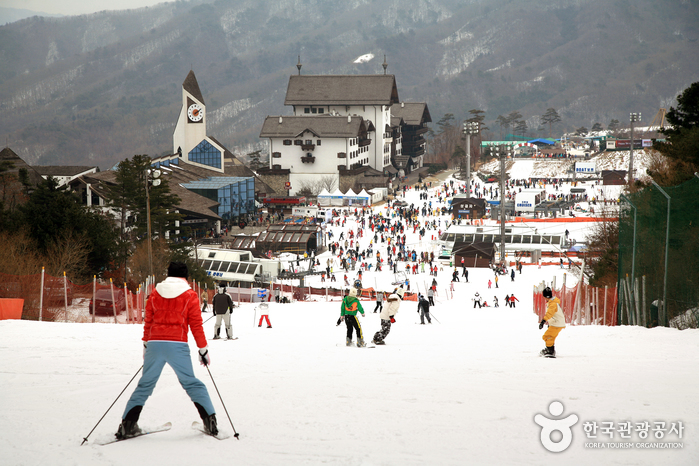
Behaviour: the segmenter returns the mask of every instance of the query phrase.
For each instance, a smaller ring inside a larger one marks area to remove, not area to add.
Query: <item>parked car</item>
[[[103,288],[96,291],[95,296],[95,303],[90,299],[89,306],[89,311],[91,315],[94,309],[95,314],[113,315],[112,296],[112,291],[108,288]],[[114,298],[116,305],[116,309],[117,313],[125,312],[126,308],[126,301],[123,289],[114,289]]]
[[[44,298],[48,303],[55,304],[63,304],[65,297],[65,293],[67,290],[67,304],[71,306],[73,299],[73,289],[70,282],[66,282],[67,287],[64,289],[64,282],[63,278],[48,277],[44,283]]]

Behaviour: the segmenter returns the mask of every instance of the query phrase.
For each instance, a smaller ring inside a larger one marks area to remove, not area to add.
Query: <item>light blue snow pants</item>
[[[166,363],[173,369],[180,383],[192,401],[202,406],[210,416],[215,413],[206,385],[194,376],[189,345],[183,342],[157,341],[150,341],[147,346],[144,362],[143,373],[138,383],[126,406],[122,419],[134,406],[143,406],[148,398],[152,393]]]

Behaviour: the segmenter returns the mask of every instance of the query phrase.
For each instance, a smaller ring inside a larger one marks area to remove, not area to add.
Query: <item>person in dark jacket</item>
[[[431,325],[431,319],[429,313],[430,303],[422,294],[418,294],[418,313],[420,313],[420,318],[422,326],[426,323],[424,321],[426,317],[426,319]]]
[[[227,337],[229,339],[233,339],[232,328],[230,320],[234,305],[231,296],[226,291],[226,287],[224,283],[220,283],[217,292],[212,300],[213,312],[216,317],[215,332],[213,339],[220,339],[220,329],[222,320],[224,320]]]

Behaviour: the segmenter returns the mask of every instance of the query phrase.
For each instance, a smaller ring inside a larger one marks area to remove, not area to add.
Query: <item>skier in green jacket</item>
[[[341,306],[341,315],[340,319],[345,321],[347,328],[346,346],[351,346],[352,342],[353,329],[356,330],[357,338],[357,347],[363,347],[367,345],[364,342],[362,330],[356,315],[359,310],[364,317],[364,311],[360,302],[357,298],[357,288],[351,288],[347,296],[344,297]]]

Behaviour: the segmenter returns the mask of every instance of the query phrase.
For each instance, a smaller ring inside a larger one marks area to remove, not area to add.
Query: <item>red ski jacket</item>
[[[203,329],[201,313],[196,293],[191,289],[185,278],[167,277],[163,282],[159,283],[147,302],[143,341],[165,341],[188,342],[188,331],[191,330],[198,348],[206,347],[207,343]]]

